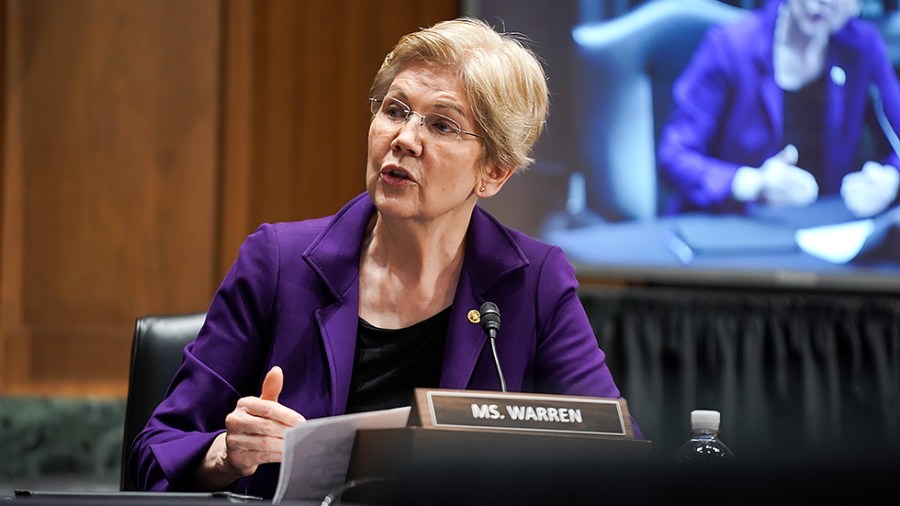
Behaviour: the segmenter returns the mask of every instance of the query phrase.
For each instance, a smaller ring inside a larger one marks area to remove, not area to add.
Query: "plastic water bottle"
[[[733,459],[733,453],[718,437],[719,426],[721,417],[720,412],[708,410],[693,410],[691,414],[692,437],[676,451],[676,460],[683,462],[707,462],[728,461]]]

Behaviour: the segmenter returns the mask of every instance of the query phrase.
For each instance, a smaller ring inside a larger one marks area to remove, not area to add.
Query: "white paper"
[[[798,230],[795,235],[796,241],[802,251],[832,263],[839,264],[847,263],[859,254],[868,238],[873,232],[875,227],[874,220],[868,219],[846,223],[802,229]]]
[[[344,484],[356,431],[360,429],[399,428],[406,426],[410,411],[409,406],[387,410],[359,413],[309,420],[285,432],[283,457],[278,484],[273,500],[275,504],[285,500],[320,500]]]

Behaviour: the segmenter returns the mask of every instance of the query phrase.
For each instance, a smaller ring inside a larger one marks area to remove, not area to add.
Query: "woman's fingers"
[[[282,458],[283,438],[285,431],[305,421],[304,417],[294,410],[277,402],[285,381],[281,367],[275,366],[264,377],[260,397],[246,397],[239,399],[234,410],[226,416],[225,422],[226,430],[224,441],[225,460],[229,466],[238,470],[240,474],[245,476],[253,473],[260,464],[280,462]]]
[[[242,410],[249,415],[260,418],[273,420],[284,426],[284,429],[296,426],[299,423],[306,421],[304,417],[294,410],[276,402],[255,397],[245,397],[238,401],[236,410]]]

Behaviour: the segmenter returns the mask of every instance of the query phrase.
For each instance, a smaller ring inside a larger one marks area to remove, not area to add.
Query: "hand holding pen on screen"
[[[747,167],[741,167],[735,174],[732,184],[733,195],[739,200],[744,201],[760,200],[777,207],[801,207],[809,205],[815,202],[818,196],[819,188],[814,176],[807,171],[796,166],[798,159],[798,152],[795,146],[789,144],[778,153],[765,161],[759,168]]]

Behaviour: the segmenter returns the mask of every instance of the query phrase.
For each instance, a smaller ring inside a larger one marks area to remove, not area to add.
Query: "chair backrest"
[[[654,218],[662,198],[656,168],[656,145],[662,128],[672,109],[672,85],[688,62],[707,29],[711,26],[734,19],[747,11],[715,0],[654,0],[614,20],[584,24],[573,28],[572,35],[575,45],[575,92],[579,157],[586,179],[586,205],[609,220]]]
[[[132,443],[139,432],[143,429],[156,407],[162,400],[174,376],[182,361],[184,347],[195,339],[205,320],[206,312],[199,312],[186,314],[147,316],[137,318],[133,337],[131,363],[125,414],[120,485],[122,491],[136,490],[128,474],[128,466]]]

